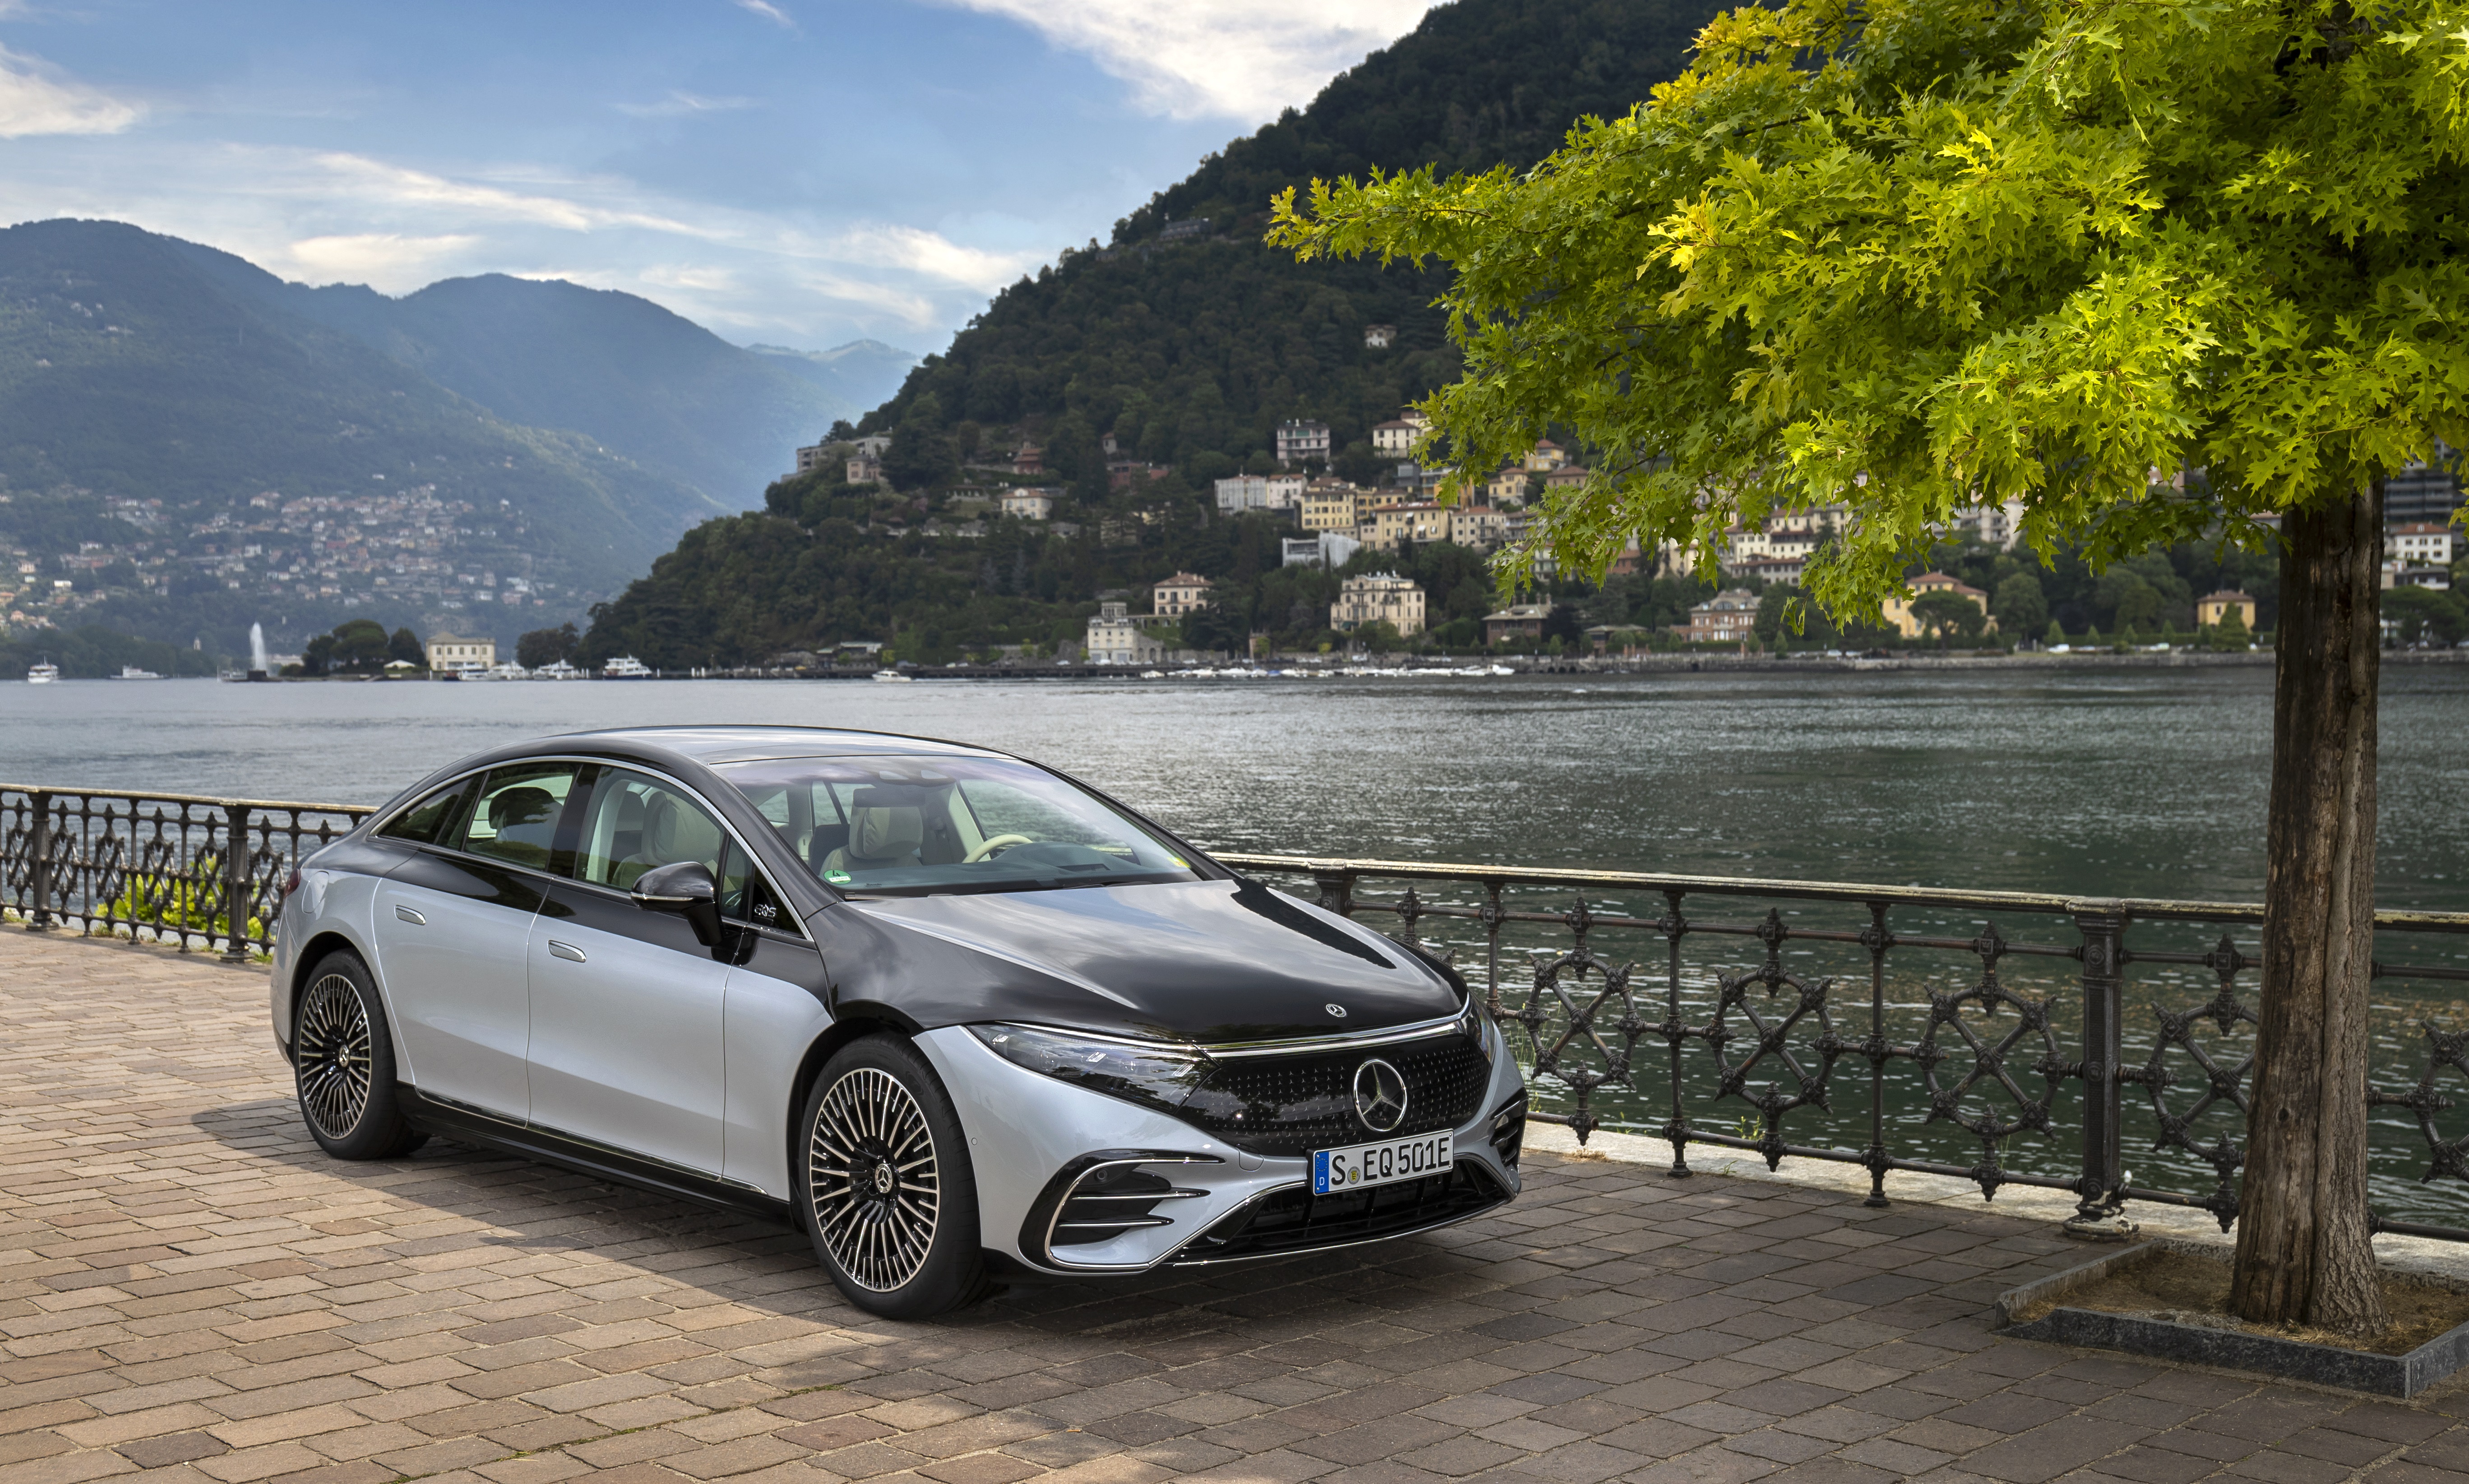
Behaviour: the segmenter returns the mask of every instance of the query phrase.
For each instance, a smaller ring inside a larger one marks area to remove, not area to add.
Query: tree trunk
[[[2230,1308],[2248,1321],[2305,1325],[2352,1336],[2375,1335],[2388,1324],[2369,1239],[2366,1186],[2368,999],[2373,926],[2382,484],[2285,515],[2258,1035]]]

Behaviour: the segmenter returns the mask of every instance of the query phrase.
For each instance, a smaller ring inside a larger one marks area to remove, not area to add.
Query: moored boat
[[[29,684],[45,684],[58,682],[60,678],[60,669],[45,657],[29,669],[26,678]]]
[[[605,663],[602,672],[602,678],[620,679],[636,679],[653,677],[653,671],[630,654],[612,658]]]

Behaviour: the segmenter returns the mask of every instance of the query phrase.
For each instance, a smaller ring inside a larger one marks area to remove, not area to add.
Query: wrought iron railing
[[[301,856],[347,833],[371,810],[363,807],[167,794],[0,786],[0,903],[37,929],[58,925],[129,933],[177,944],[182,950],[218,949],[230,961],[271,948],[282,886]]]
[[[1240,871],[1309,879],[1321,904],[1342,914],[1394,917],[1398,939],[1451,956],[1522,1042],[1542,1121],[1568,1125],[1582,1143],[1596,1128],[1620,1128],[1667,1139],[1679,1175],[1693,1144],[1853,1164],[1870,1172],[1870,1203],[1883,1204],[1890,1171],[1966,1177],[1992,1198],[2005,1184],[2070,1192],[2081,1222],[2102,1222],[2134,1201],[2203,1208],[2227,1228],[2237,1210],[2255,1017],[2248,998],[2259,958],[2229,934],[2263,918],[2259,905],[1627,873],[1235,855],[1218,857]],[[2378,913],[2376,984],[2413,992],[2378,1007],[2383,1022],[2369,1094],[2377,1230],[2469,1242],[2469,1010],[2425,993],[2469,978],[2469,913]],[[2008,939],[1993,919],[2036,925],[2022,939]],[[2160,1175],[2137,1181],[2126,1151],[2149,1143],[2132,1161]]]

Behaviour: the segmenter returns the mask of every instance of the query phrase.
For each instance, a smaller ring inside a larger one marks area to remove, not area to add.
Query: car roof
[[[882,755],[1009,756],[992,749],[933,739],[874,732],[803,726],[801,725],[691,725],[633,727],[566,734],[552,740],[567,746],[579,744],[647,750],[693,760],[705,765],[787,758]]]

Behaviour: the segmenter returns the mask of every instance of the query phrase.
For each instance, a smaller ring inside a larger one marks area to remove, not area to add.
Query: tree
[[[2211,648],[2221,651],[2245,651],[2250,647],[2251,639],[2241,609],[2233,605],[2225,609],[2220,623],[2209,629],[2209,641]]]
[[[1911,617],[1922,626],[1924,633],[1935,635],[1943,645],[1959,636],[1966,639],[1976,638],[1985,628],[1987,618],[1977,604],[1963,595],[1944,589],[1936,589],[1921,594],[1910,605]]]
[[[2052,618],[2042,638],[2043,645],[2052,648],[2067,643],[2064,628],[2056,620]]]
[[[516,661],[525,669],[538,669],[562,661],[571,661],[581,642],[574,625],[569,621],[556,628],[546,628],[525,632],[517,640]]]
[[[2001,632],[2016,635],[2028,635],[2049,621],[2049,610],[2040,581],[2030,573],[2016,573],[1998,584],[1992,600],[1991,609],[1998,621]]]
[[[388,659],[426,668],[426,651],[420,639],[407,626],[396,629],[388,643]]]
[[[1839,615],[1875,612],[1962,505],[2019,501],[2021,539],[2046,562],[2076,539],[2094,571],[2196,537],[2282,553],[2259,1034],[2230,1305],[2243,1318],[2367,1335],[2387,1323],[2368,1241],[2365,1175],[2366,982],[2372,956],[2375,707],[2382,482],[2409,460],[2469,440],[2468,219],[2469,60],[2451,0],[2029,0],[1995,7],[1785,0],[1717,18],[1686,74],[1623,118],[1584,121],[1542,166],[1440,181],[1430,169],[1278,196],[1270,239],[1304,257],[1370,254],[1457,268],[1443,298],[1465,373],[1421,403],[1465,470],[1487,468],[1558,422],[1604,453],[1582,487],[1554,491],[1504,571],[1514,582],[1549,555],[1564,573],[1599,574],[1627,540],[1677,540],[1712,559],[1726,529],[1785,510],[1843,502],[1859,516],[1804,574],[1811,596]]]
[[[1572,604],[1563,602],[1552,605],[1544,617],[1541,628],[1542,636],[1547,640],[1558,638],[1573,649],[1582,641],[1582,622],[1579,609]]]

